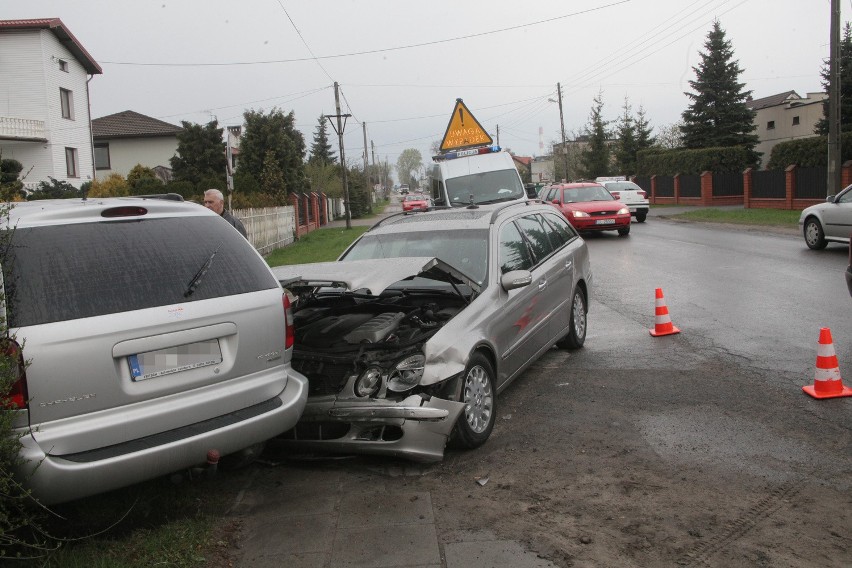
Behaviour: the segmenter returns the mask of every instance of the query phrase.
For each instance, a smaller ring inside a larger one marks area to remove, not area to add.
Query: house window
[[[800,124],[800,117],[798,116],[794,116],[792,120],[792,125],[795,126]]]
[[[65,89],[60,88],[60,96],[62,117],[67,119],[74,120],[73,109],[73,95],[72,91]]]
[[[67,74],[68,70],[68,62],[60,59],[58,62],[59,67],[60,71],[66,72]]]
[[[94,154],[95,168],[98,170],[107,170],[111,169],[110,163],[109,144],[105,143],[98,143],[94,145]]]
[[[775,121],[768,121],[767,124],[767,130],[771,130],[775,128]]]
[[[66,147],[65,150],[66,163],[67,177],[71,178],[75,178],[79,177],[78,172],[78,164],[77,157],[78,159],[77,149],[75,148]]]

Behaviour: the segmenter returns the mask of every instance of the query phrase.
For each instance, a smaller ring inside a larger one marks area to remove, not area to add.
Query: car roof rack
[[[517,206],[528,206],[532,204],[540,204],[543,202],[537,198],[533,199],[531,198],[523,201],[517,201],[504,204],[494,210],[491,217],[489,224],[494,224],[498,216],[506,209]]]
[[[425,209],[398,212],[381,219],[373,225],[372,225],[368,231],[380,226],[381,225],[390,220],[394,220],[398,218],[415,214],[433,211],[452,209],[458,209],[451,206],[446,206],[442,205],[440,206],[432,206]]]
[[[145,199],[158,199],[176,201],[184,201],[184,197],[182,195],[175,193],[167,193],[163,194],[152,194],[133,196],[129,196],[129,197]]]

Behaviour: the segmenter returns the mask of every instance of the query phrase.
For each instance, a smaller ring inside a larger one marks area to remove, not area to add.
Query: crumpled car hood
[[[373,295],[379,295],[388,287],[402,280],[417,276],[434,280],[466,285],[478,294],[482,289],[473,279],[453,267],[434,257],[405,257],[399,258],[373,259],[325,262],[273,267],[272,271],[283,287],[294,286],[345,286],[348,291],[367,290]]]

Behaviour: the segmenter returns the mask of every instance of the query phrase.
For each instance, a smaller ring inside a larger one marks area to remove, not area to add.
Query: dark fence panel
[[[713,196],[741,196],[744,194],[743,181],[743,174],[734,172],[712,173],[713,187]]]
[[[634,178],[634,182],[646,192],[650,197],[651,191],[651,178],[647,176],[638,176]]]
[[[308,219],[309,223],[315,223],[316,221],[315,216],[315,212],[313,207],[313,203],[312,194],[305,194],[304,199],[304,204],[308,214]]]
[[[680,197],[699,198],[701,197],[701,177],[697,174],[688,174],[679,176],[680,186],[680,191],[679,193]]]
[[[784,170],[758,170],[752,172],[752,188],[751,197],[756,198],[780,198],[782,199],[786,197],[786,175]]]
[[[674,197],[674,178],[671,176],[656,176],[656,197]]]
[[[308,225],[308,209],[306,201],[307,201],[306,197],[302,194],[297,194],[299,199],[298,214],[298,221],[299,225]]]
[[[815,167],[813,168],[796,168],[796,194],[793,198],[820,199],[826,197],[827,177],[827,169],[824,167]]]

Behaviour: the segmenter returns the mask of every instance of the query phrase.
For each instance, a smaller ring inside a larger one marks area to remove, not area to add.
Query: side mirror
[[[532,281],[532,276],[530,272],[526,270],[517,270],[513,271],[510,271],[502,275],[501,280],[501,285],[504,290],[508,291],[528,286]]]
[[[560,200],[559,199],[555,199],[551,202],[555,205],[560,205],[562,204]]]
[[[830,203],[834,203],[836,196],[836,195],[831,194],[833,195],[828,195],[826,198],[826,202]]]

